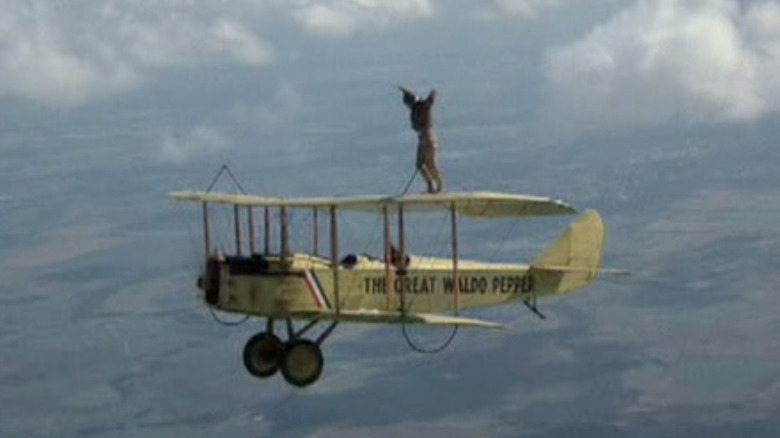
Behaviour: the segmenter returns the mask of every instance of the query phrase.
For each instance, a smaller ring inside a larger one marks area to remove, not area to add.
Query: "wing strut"
[[[288,212],[286,206],[281,206],[280,209],[281,245],[281,253],[282,261],[285,262],[290,254],[289,241],[289,233]]]
[[[242,241],[240,219],[240,210],[238,205],[233,205],[234,215],[234,224],[235,244],[236,254],[240,256],[242,253]]]
[[[458,274],[458,260],[459,256],[458,249],[458,237],[457,214],[455,202],[453,202],[450,209],[451,215],[452,258],[452,269],[454,300],[454,313],[456,316],[459,314],[460,304]]]
[[[247,224],[249,229],[248,232],[249,246],[250,256],[256,253],[256,235],[255,231],[253,209],[250,205],[247,209]]]
[[[333,281],[335,301],[335,311],[337,315],[339,314],[341,305],[340,298],[339,273],[339,258],[338,235],[338,226],[336,205],[331,205],[330,210],[331,256],[331,261],[333,273]]]
[[[397,212],[398,216],[398,226],[399,256],[396,262],[398,264],[396,268],[400,276],[401,285],[400,290],[400,305],[401,311],[404,315],[407,309],[405,300],[406,296],[405,292],[404,281],[406,280],[404,276],[406,272],[405,260],[406,256],[405,245],[405,233],[404,210],[404,205],[399,203]]]
[[[460,305],[460,301],[458,279],[458,261],[459,257],[458,242],[457,205],[453,201],[450,206],[452,255],[452,261],[453,265],[452,269],[454,306],[454,312],[456,316],[459,314]],[[409,347],[415,352],[427,354],[435,354],[441,352],[449,346],[458,333],[459,325],[453,325],[452,330],[448,338],[442,344],[435,348],[431,349],[425,349],[415,344],[408,333],[406,308],[404,300],[405,296],[405,286],[400,288],[401,300],[401,322],[403,335]],[[404,204],[400,203],[398,207],[399,243],[399,251],[401,255],[401,260],[405,259],[404,225],[403,216],[403,210]],[[389,242],[389,225],[386,225],[386,242]],[[387,222],[387,206],[385,206],[385,219]],[[399,269],[401,276],[403,271]],[[387,281],[389,284],[389,276]]]
[[[312,253],[316,256],[319,252],[319,231],[318,208],[314,207],[312,210],[312,214],[313,232],[312,241],[313,239],[312,246],[313,244]]]
[[[210,255],[211,251],[210,227],[209,222],[208,208],[208,204],[205,200],[202,204],[203,218],[204,242],[204,255],[207,260]]]
[[[386,308],[388,311],[393,310],[394,302],[393,274],[391,267],[392,260],[391,229],[389,213],[389,208],[386,204],[383,208],[384,247],[385,277]]]
[[[264,254],[270,254],[270,216],[269,207],[264,207]]]

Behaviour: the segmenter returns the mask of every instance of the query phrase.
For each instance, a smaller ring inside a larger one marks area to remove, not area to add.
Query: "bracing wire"
[[[509,238],[512,233],[516,229],[518,222],[514,219],[507,228],[506,226],[506,230],[503,236],[499,241],[498,247],[494,247],[490,258],[495,258],[497,254],[502,253],[507,242]]]
[[[448,348],[457,334],[459,326],[455,325],[448,337],[442,344],[434,348],[428,349],[421,347],[412,340],[408,332],[405,315],[406,311],[406,307],[404,298],[405,294],[401,294],[402,299],[401,306],[402,317],[401,321],[402,333],[407,344],[414,352],[425,354],[436,354]],[[415,169],[403,190],[399,196],[405,195],[408,191],[414,179],[417,175],[419,169]]]
[[[240,325],[247,321],[251,316],[247,314],[242,318],[235,321],[227,321],[222,319],[217,315],[212,306],[208,306],[209,311],[212,317],[215,321],[221,325],[231,327]]]
[[[243,195],[247,193],[232,172],[227,164],[223,164],[213,179],[211,183],[207,188],[206,192],[210,192],[216,184],[223,173],[226,173]]]
[[[227,164],[223,164],[208,187],[206,191],[210,193],[223,173],[226,173],[235,185],[241,192],[242,194],[246,194],[245,190],[234,175]],[[212,306],[208,306],[209,312],[214,320],[221,325],[230,327],[242,324],[250,318],[250,314],[247,314],[242,318],[235,321],[227,321],[222,319],[217,315]]]
[[[368,236],[375,236],[363,239],[363,244],[362,253],[367,254],[371,252],[371,249],[377,248],[380,238],[382,225],[381,222],[382,220],[380,216],[376,216],[376,217],[371,228],[371,233],[368,234]],[[380,253],[383,254],[384,250]]]
[[[412,183],[417,175],[419,171],[416,167],[415,169],[403,190],[400,194],[401,196],[405,195],[408,191]]]
[[[407,325],[405,321],[406,320],[402,320],[402,332],[408,346],[414,351],[418,353],[427,354],[435,354],[439,353],[449,347],[452,342],[457,334],[459,326],[455,325],[447,339],[440,345],[434,348],[429,349],[425,349],[415,344],[409,335],[407,329]]]

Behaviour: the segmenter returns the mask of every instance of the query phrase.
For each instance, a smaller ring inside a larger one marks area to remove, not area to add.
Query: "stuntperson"
[[[437,94],[435,90],[431,90],[427,97],[422,99],[404,87],[399,87],[403,94],[403,102],[410,110],[411,128],[418,134],[418,144],[416,162],[416,166],[427,185],[427,193],[437,193],[442,191],[444,187],[443,179],[437,167],[437,156],[438,142],[433,132],[432,108]]]

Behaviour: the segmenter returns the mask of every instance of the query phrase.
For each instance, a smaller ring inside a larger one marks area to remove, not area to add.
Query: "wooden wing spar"
[[[386,206],[392,214],[400,207],[406,212],[450,211],[454,209],[461,216],[486,218],[538,216],[573,214],[577,211],[570,205],[562,201],[544,197],[481,191],[477,192],[452,192],[433,194],[414,194],[399,196],[386,196],[378,195],[308,198],[284,198],[196,191],[178,191],[169,193],[170,197],[179,200],[252,207],[326,208],[334,207],[342,211],[351,211],[371,213],[382,213]]]

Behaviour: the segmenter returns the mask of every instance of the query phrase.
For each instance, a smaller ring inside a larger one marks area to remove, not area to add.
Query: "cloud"
[[[94,99],[135,89],[161,70],[199,65],[222,61],[251,66],[265,65],[273,59],[273,49],[258,35],[258,23],[250,20],[253,11],[262,6],[250,6],[251,2],[236,3],[235,8],[218,8],[211,4],[189,4],[174,0],[125,2],[117,0],[100,1],[62,2],[37,0],[28,2],[0,2],[0,97],[13,97],[26,99],[51,107],[73,107]]]
[[[239,105],[232,109],[230,119],[241,125],[250,127],[255,130],[267,133],[290,128],[296,124],[303,113],[305,105],[304,98],[290,81],[281,81],[275,88],[273,95],[270,99],[264,99],[264,104],[244,105]]]
[[[432,15],[434,9],[430,0],[332,0],[328,1],[308,1],[292,11],[293,18],[303,26],[305,30],[317,35],[336,38],[349,36],[360,30],[385,27],[397,22],[427,17]]]
[[[255,66],[264,64],[272,59],[272,49],[255,36],[252,32],[242,25],[234,21],[226,20],[221,20],[210,30],[211,38],[209,39],[211,51],[215,53],[222,53],[227,54],[236,61],[242,64]]]
[[[287,21],[316,36],[345,37],[364,30],[380,29],[398,22],[428,17],[434,12],[431,0],[302,0],[298,2],[280,2],[276,0],[237,0],[233,2],[186,2],[179,0],[142,0],[130,2],[119,0],[87,0],[75,2],[62,2],[50,0],[33,0],[26,2],[0,2],[0,98],[18,98],[54,108],[71,108],[98,99],[136,90],[166,70],[183,70],[220,63],[258,67],[274,62],[274,49],[262,35],[265,28]]]
[[[160,153],[162,161],[171,163],[180,164],[196,156],[213,154],[223,150],[228,149],[231,145],[231,141],[217,128],[206,126],[197,126],[186,132],[174,132],[171,128],[166,132],[163,137]]]
[[[520,17],[525,19],[542,18],[546,12],[559,11],[563,12],[572,11],[577,12],[586,8],[590,9],[595,8],[602,8],[604,3],[619,4],[626,0],[491,0],[481,2],[471,13],[472,17],[482,20],[513,19]]]
[[[509,16],[533,17],[540,13],[543,9],[552,9],[561,6],[564,0],[492,0],[481,6],[475,13],[476,18],[485,19],[496,19]]]
[[[606,126],[647,126],[676,121],[691,123],[735,123],[752,122],[780,108],[780,84],[776,72],[780,66],[780,6],[774,1],[754,2],[744,5],[737,1],[717,0],[660,0],[637,2],[592,31],[580,40],[548,52],[546,67],[550,115],[563,126],[571,126],[575,129],[596,129]]]

